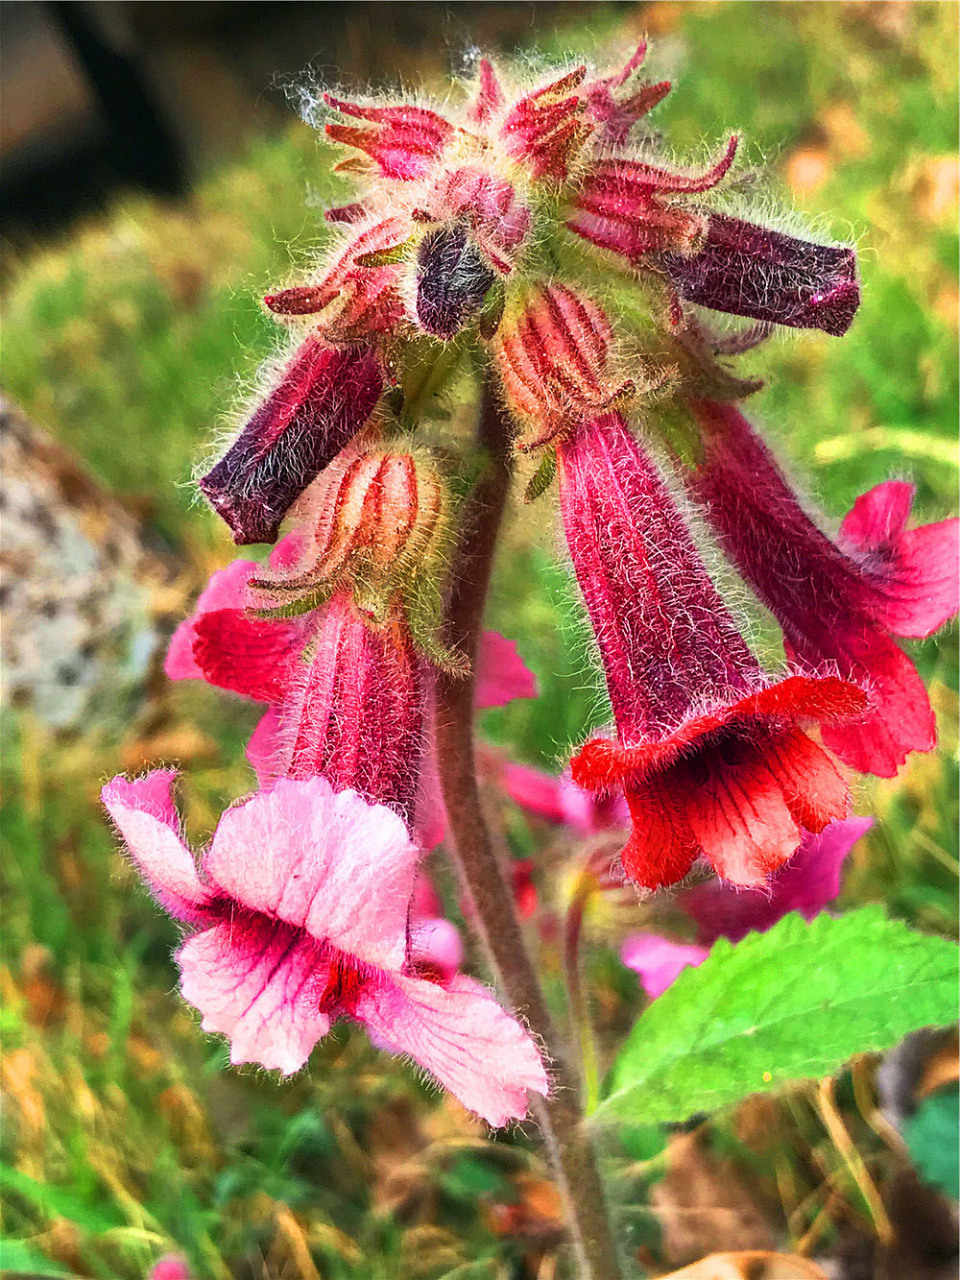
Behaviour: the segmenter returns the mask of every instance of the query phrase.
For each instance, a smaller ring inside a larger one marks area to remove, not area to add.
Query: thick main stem
[[[607,1214],[595,1152],[582,1124],[577,1081],[560,1050],[558,1038],[516,915],[512,892],[485,821],[478,788],[473,735],[474,686],[472,678],[440,676],[437,699],[437,740],[442,790],[461,871],[473,899],[486,945],[511,1005],[522,1014],[552,1060],[552,1096],[538,1105],[537,1114],[564,1197],[568,1223],[578,1259],[578,1280],[617,1280],[621,1273]],[[510,428],[495,390],[488,382],[484,389],[477,443],[486,456],[487,470],[474,491],[464,513],[465,536],[459,552],[447,614],[447,641],[474,663],[495,548],[510,481]]]

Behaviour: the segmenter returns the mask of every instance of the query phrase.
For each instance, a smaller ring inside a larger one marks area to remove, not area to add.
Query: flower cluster
[[[730,884],[804,907],[803,886],[850,829],[848,768],[885,775],[934,743],[934,721],[922,682],[894,637],[927,635],[957,611],[957,521],[908,529],[912,486],[893,480],[862,496],[831,539],[807,511],[737,402],[759,385],[737,377],[730,359],[783,325],[842,336],[860,304],[854,250],[745,221],[728,197],[741,140],[726,139],[712,165],[686,169],[666,163],[645,120],[672,86],[643,79],[644,46],[605,76],[577,64],[527,86],[485,60],[458,110],[324,96],[325,129],[356,198],[328,211],[329,248],[310,276],[269,293],[264,305],[290,335],[290,349],[227,452],[198,483],[238,543],[276,543],[267,566],[241,559],[214,575],[168,651],[168,676],[201,679],[266,706],[248,750],[261,790],[225,814],[199,867],[180,836],[166,771],[107,785],[103,799],[154,896],[190,932],[178,955],[184,993],[241,1060],[294,1072],[336,1018],[350,1018],[414,1059],[493,1125],[525,1115],[529,1093],[547,1093],[547,1075],[533,1037],[482,988],[457,972],[458,946],[439,924],[434,959],[414,940],[437,906],[417,906],[418,860],[445,832],[434,735],[435,678],[466,674],[467,658],[447,645],[442,622],[452,556],[475,533],[460,507],[487,463],[453,439],[443,393],[468,400],[479,379],[521,451],[541,454],[528,497],[543,494],[556,474],[563,531],[606,677],[614,728],[580,746],[563,784],[508,766],[501,782],[524,805],[586,833],[621,826],[629,832],[619,860],[626,877],[646,892],[681,881],[700,858],[726,883],[708,912],[733,914]],[[775,672],[760,663],[704,559],[702,525],[783,628],[786,664]],[[474,672],[480,706],[535,692],[512,643],[488,634]],[[726,337],[711,331],[703,309],[753,322]],[[527,867],[518,878],[527,910],[537,906]]]

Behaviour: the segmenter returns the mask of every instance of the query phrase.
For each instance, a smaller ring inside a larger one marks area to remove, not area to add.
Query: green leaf
[[[958,1121],[958,1091],[956,1085],[938,1092],[922,1101],[914,1114],[904,1125],[903,1134],[918,1171],[926,1181],[938,1187],[955,1199],[960,1195],[960,1125]]]
[[[123,1219],[113,1206],[91,1206],[69,1192],[60,1188],[42,1183],[6,1164],[0,1166],[0,1186],[19,1195],[50,1217],[64,1217],[91,1232],[101,1233],[123,1224]]]
[[[550,486],[556,473],[557,463],[556,449],[549,448],[543,455],[536,471],[530,480],[526,488],[523,501],[528,504],[533,502],[545,493]]]
[[[22,1275],[25,1280],[44,1280],[48,1277],[70,1277],[73,1273],[63,1269],[58,1264],[52,1263],[37,1249],[27,1242],[4,1238],[0,1238],[0,1267],[5,1280],[15,1280]]]
[[[735,945],[721,939],[701,966],[684,970],[669,988],[644,1011],[632,1030],[611,1072],[604,1098],[592,1117],[600,1121],[680,1121],[699,1111],[712,1111],[787,1081],[833,1074],[855,1053],[884,1050],[918,1027],[953,1023],[957,1010],[958,958],[956,945],[942,938],[924,935],[885,917],[878,907],[867,907],[836,918],[823,914],[809,924],[798,914],[789,915],[764,934],[751,934]]]

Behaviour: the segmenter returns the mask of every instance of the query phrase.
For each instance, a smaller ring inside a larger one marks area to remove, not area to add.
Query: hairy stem
[[[582,1122],[576,1078],[565,1060],[515,910],[512,890],[485,821],[478,788],[473,735],[474,679],[440,674],[437,698],[437,739],[442,789],[461,872],[475,904],[484,941],[510,1003],[524,1018],[552,1061],[552,1095],[535,1109],[565,1201],[567,1221],[578,1260],[577,1280],[617,1280],[621,1273],[609,1223],[595,1154]],[[446,641],[471,661],[475,659],[494,553],[510,481],[509,423],[489,379],[484,388],[477,442],[489,465],[463,511],[465,534],[456,564],[447,614]]]

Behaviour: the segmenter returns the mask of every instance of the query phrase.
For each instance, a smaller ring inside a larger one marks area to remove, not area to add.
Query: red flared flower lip
[[[690,754],[710,733],[755,719],[794,722],[805,720],[834,722],[853,718],[866,713],[869,703],[867,695],[859,686],[835,676],[817,677],[801,675],[790,675],[766,688],[691,718],[660,740],[631,746],[604,739],[593,739],[584,745],[572,762],[573,779],[578,785],[590,791],[602,791],[627,783],[636,783],[671,766],[682,756]]]

